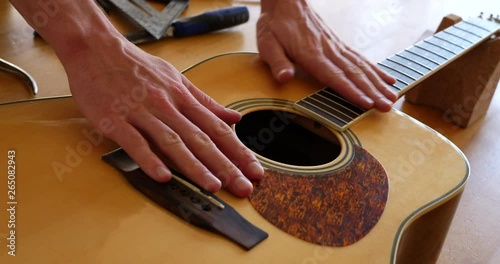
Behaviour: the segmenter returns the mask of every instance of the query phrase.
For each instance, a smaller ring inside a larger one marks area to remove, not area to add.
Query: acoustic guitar
[[[269,238],[247,251],[223,237],[187,223],[157,205],[133,188],[118,171],[101,160],[101,156],[117,148],[115,144],[105,139],[87,123],[70,97],[52,98],[0,104],[0,163],[8,167],[9,188],[1,187],[4,193],[0,213],[0,263],[308,263],[425,263],[436,259],[469,174],[469,165],[463,153],[443,136],[416,120],[394,109],[387,113],[360,110],[336,94],[332,89],[323,87],[302,74],[289,83],[280,85],[275,82],[265,64],[254,53],[232,53],[211,58],[186,70],[184,74],[197,86],[220,103],[241,112],[244,116],[242,121],[234,126],[235,133],[254,151],[266,170],[265,176],[248,199],[239,199],[223,191],[216,195],[236,210],[249,221],[269,234]],[[457,24],[379,63],[380,67],[394,75],[399,81],[392,88],[401,96],[409,89],[497,32],[499,26],[492,21],[472,20]]]

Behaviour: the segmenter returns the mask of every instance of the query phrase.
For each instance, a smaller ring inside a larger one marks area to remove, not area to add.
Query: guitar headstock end
[[[496,17],[492,13],[489,15],[490,16],[486,18],[487,20],[495,22],[500,23],[500,15],[497,14]],[[477,16],[482,19],[485,18],[485,17],[483,12],[479,12],[481,13]]]

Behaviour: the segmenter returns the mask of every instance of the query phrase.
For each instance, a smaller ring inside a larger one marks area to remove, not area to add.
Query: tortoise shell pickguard
[[[388,195],[388,178],[382,166],[374,157],[361,147],[354,145],[355,151],[354,156],[350,163],[340,170],[313,175],[300,175],[267,169],[263,178],[255,187],[254,191],[249,198],[250,202],[261,215],[277,227],[290,234],[303,240],[321,245],[334,246],[346,246],[354,243],[362,238],[376,225],[384,210]]]

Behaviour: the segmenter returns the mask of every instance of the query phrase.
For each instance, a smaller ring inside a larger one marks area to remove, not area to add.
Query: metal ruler
[[[148,32],[157,39],[162,38],[173,21],[186,9],[189,4],[189,0],[171,0],[165,8],[160,12],[150,5],[144,0],[109,0],[110,2],[136,22]]]

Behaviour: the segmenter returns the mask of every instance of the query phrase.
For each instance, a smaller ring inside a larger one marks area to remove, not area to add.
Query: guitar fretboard
[[[398,95],[399,97],[414,86],[425,79],[429,76],[487,39],[500,29],[499,24],[493,20],[485,20],[478,18],[466,20],[456,24],[378,63],[378,67],[395,77],[397,81],[391,87]],[[302,99],[294,104],[294,107],[306,114],[315,118],[325,121],[330,124],[339,131],[343,131],[370,112],[370,111],[359,108],[343,98],[329,87],[327,87],[315,93]]]

